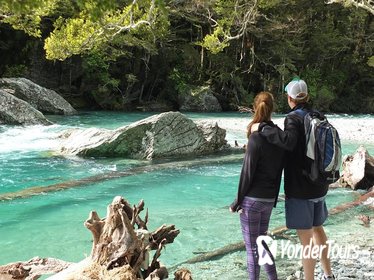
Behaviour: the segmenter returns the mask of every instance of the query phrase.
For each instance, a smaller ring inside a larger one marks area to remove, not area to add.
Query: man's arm
[[[298,124],[296,119],[292,117],[287,116],[285,120],[285,128],[283,132],[280,128],[275,129],[269,126],[265,123],[261,123],[258,128],[261,136],[265,137],[268,142],[291,152],[296,146],[298,138]]]

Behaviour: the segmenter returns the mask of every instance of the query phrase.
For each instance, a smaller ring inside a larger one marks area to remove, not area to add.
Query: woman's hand
[[[232,213],[238,212],[240,215],[243,211],[243,209],[239,206],[237,210],[238,211],[235,211],[232,205],[230,206],[229,207],[229,211]]]

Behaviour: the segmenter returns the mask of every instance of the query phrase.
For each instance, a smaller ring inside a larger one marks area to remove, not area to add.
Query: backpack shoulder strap
[[[291,112],[290,115],[294,115],[298,116],[302,118],[304,118],[306,114],[307,114],[311,111],[304,109],[301,108],[297,109]]]
[[[326,118],[324,114],[317,110],[313,109],[314,110],[310,110],[309,113],[312,118],[317,118],[321,120],[325,120]]]
[[[292,112],[292,113],[300,119],[302,120],[303,129],[305,140],[305,153],[306,157],[307,157],[314,160],[315,138],[314,132],[316,123],[313,119],[317,118],[318,120],[320,115],[318,111],[312,110],[302,109],[298,109]]]
[[[298,109],[297,109],[289,113],[288,115],[291,116],[291,117],[296,119],[302,123],[300,124],[304,124],[305,122],[305,118],[308,114],[309,112],[308,110],[300,109],[302,108]]]

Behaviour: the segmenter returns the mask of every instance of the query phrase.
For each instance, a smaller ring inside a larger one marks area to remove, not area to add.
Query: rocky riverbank
[[[373,117],[368,115],[368,117],[363,116],[362,118],[347,118],[347,116],[342,117],[338,115],[327,115],[328,120],[336,127],[339,133],[340,138],[342,142],[358,142],[362,144],[369,144],[374,146],[374,138],[373,121]],[[217,117],[209,118],[209,120],[216,122],[221,128],[225,129],[229,133],[236,134],[240,134],[243,136],[242,139],[238,139],[236,140],[246,141],[245,136],[247,126],[251,118],[251,115],[247,113],[243,113],[243,117],[221,118]],[[273,118],[274,123],[283,129],[284,123],[284,116],[276,115]],[[229,143],[230,145],[234,145],[233,138]]]
[[[335,257],[331,259],[331,265],[336,279],[343,280],[357,279],[364,280],[370,280],[374,279],[374,241],[372,237],[366,237],[359,234],[355,234],[343,239],[346,246],[351,246],[351,248],[355,248],[351,255],[348,254],[348,250],[339,252],[335,251],[335,254],[340,254],[344,257]],[[303,279],[302,274],[302,267],[300,263],[299,266],[292,274],[287,277],[287,280],[296,280]],[[323,273],[320,263],[317,263],[315,274],[315,279],[322,279]]]
[[[371,228],[363,228],[355,219],[346,224],[346,229],[342,233],[340,225],[327,225],[327,230],[330,240],[333,240],[336,245],[333,250],[331,262],[332,268],[337,280],[347,280],[351,279],[370,280],[374,280],[374,239],[370,234]],[[194,264],[184,264],[183,266],[191,270],[196,278],[201,280],[218,279],[229,279],[236,280],[247,279],[246,265],[246,255],[244,251],[240,251],[225,256],[220,259],[211,260],[211,261]],[[301,259],[295,258],[281,258],[279,251],[280,247],[278,246],[278,254],[276,260],[278,275],[279,279],[288,280],[299,280],[303,279]],[[322,279],[323,273],[319,261],[316,266],[315,277],[316,280]],[[354,247],[355,251],[350,255],[343,250],[349,246]],[[267,280],[266,274],[263,268],[261,268],[260,280]],[[297,238],[294,232],[290,232],[291,243],[297,242]],[[349,233],[348,228],[355,231],[353,234]],[[341,246],[342,251],[339,251],[338,246]],[[282,240],[278,239],[278,245]]]

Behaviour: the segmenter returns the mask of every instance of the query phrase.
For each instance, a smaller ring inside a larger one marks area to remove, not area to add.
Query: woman
[[[260,136],[258,131],[252,132],[252,126],[261,122],[262,129],[275,130],[279,129],[271,120],[271,115],[273,111],[274,101],[272,94],[268,92],[261,92],[254,98],[254,116],[247,129],[248,142],[240,177],[237,197],[230,207],[230,211],[235,212],[240,212],[240,220],[247,253],[247,260],[249,279],[254,280],[259,279],[260,267],[258,264],[258,252],[256,242],[258,236],[266,234],[272,209],[276,204],[280,185],[283,163],[284,151],[274,144],[270,144],[265,137]],[[269,279],[278,279],[275,264],[270,265],[265,263],[265,270]]]

